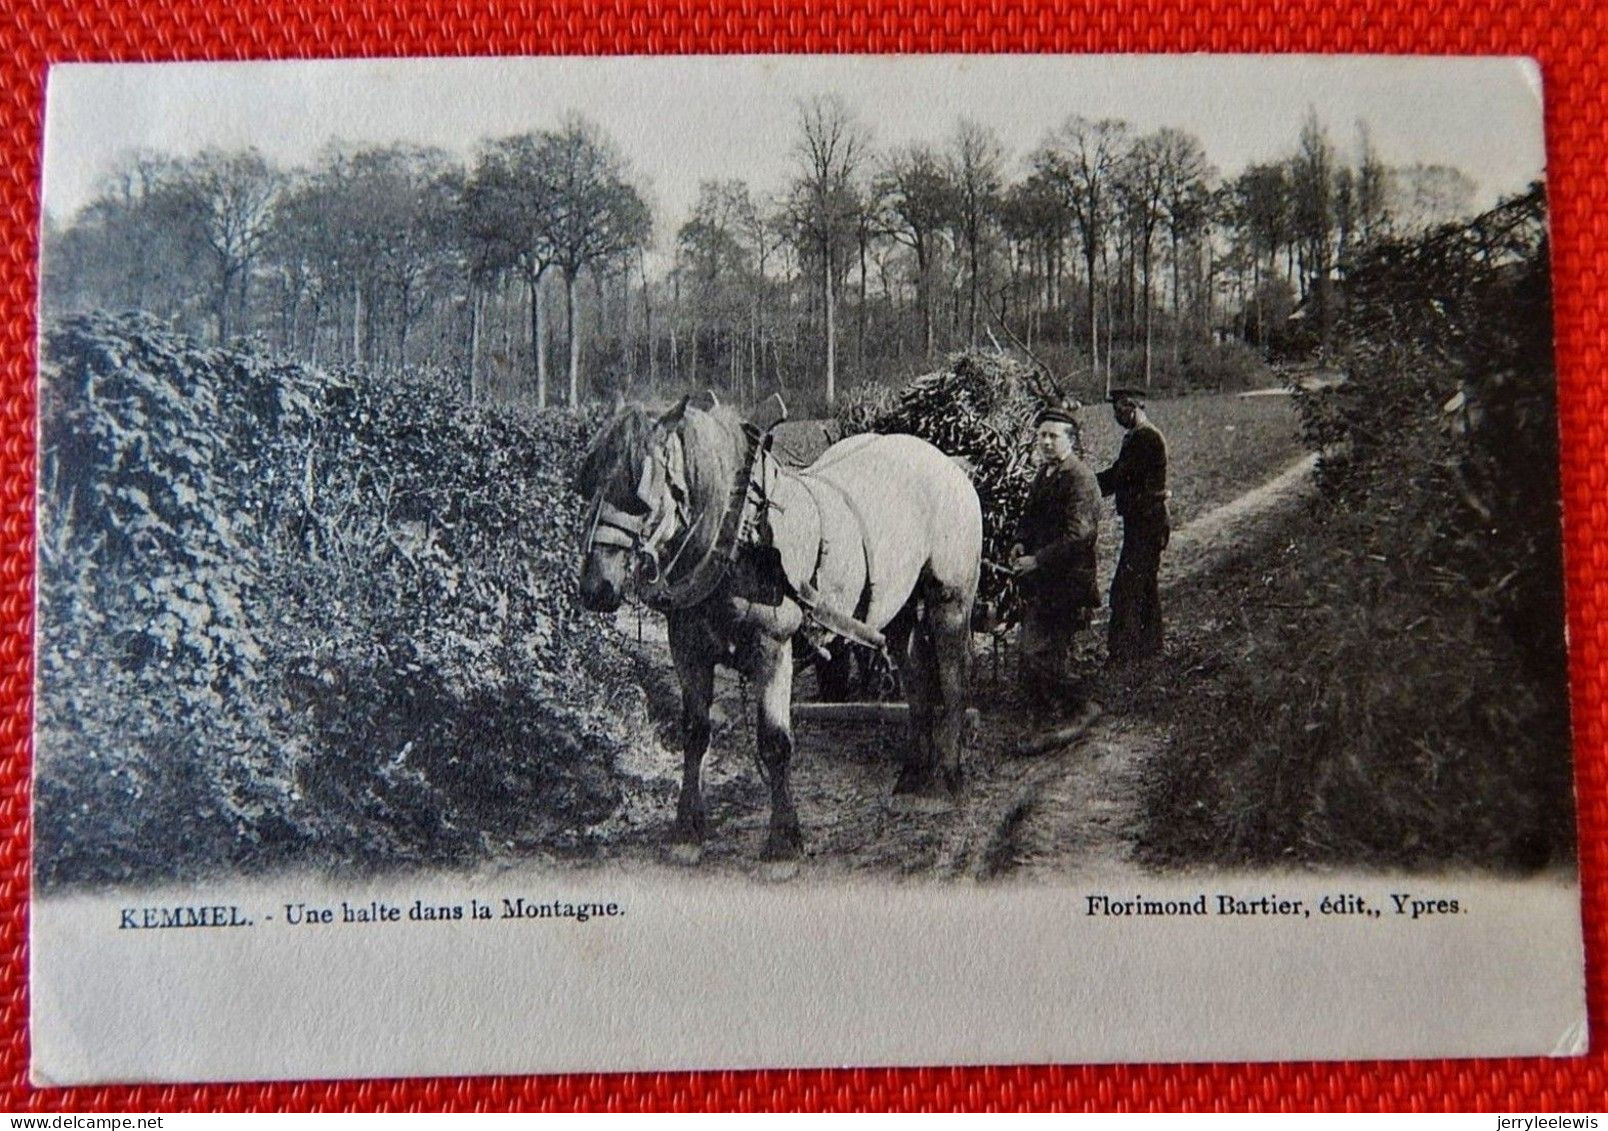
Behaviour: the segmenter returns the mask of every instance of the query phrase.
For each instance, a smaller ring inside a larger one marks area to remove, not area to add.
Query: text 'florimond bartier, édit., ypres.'
[[[1455,898],[1426,897],[1410,893],[1388,893],[1382,898],[1343,892],[1317,898],[1286,898],[1274,893],[1254,895],[1219,893],[1161,899],[1142,896],[1118,897],[1102,893],[1085,895],[1085,916],[1100,918],[1182,917],[1312,918],[1315,911],[1320,918],[1351,917],[1370,919],[1403,917],[1412,921],[1466,914],[1467,905]]]

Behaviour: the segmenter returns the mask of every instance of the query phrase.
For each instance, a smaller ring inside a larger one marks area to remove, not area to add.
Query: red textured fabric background
[[[1608,719],[1608,432],[1604,338],[1608,301],[1601,260],[1608,251],[1608,62],[1608,7],[1589,0],[1378,0],[1349,4],[1265,4],[1258,0],[983,0],[838,0],[794,8],[777,0],[715,5],[683,0],[570,4],[271,0],[242,4],[173,0],[161,6],[111,0],[0,0],[0,420],[0,874],[0,1054],[4,1057],[3,1110],[179,1110],[698,1109],[1219,1109],[1600,1110],[1608,1108],[1604,960],[1608,887],[1605,723]],[[50,62],[424,55],[847,52],[1134,52],[1139,51],[1521,54],[1536,56],[1543,66],[1553,231],[1570,622],[1590,1014],[1598,1037],[1588,1058],[1393,1063],[742,1072],[458,1079],[151,1088],[33,1089],[27,1083],[28,794],[32,679],[35,301],[40,147],[45,71]]]

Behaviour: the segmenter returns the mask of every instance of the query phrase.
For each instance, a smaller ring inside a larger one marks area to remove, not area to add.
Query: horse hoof
[[[668,849],[668,857],[675,864],[688,867],[700,864],[703,850],[700,844],[684,842],[671,843]]]

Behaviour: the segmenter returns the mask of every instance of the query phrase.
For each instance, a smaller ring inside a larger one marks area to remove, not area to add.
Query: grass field
[[[1148,415],[1168,440],[1170,509],[1175,529],[1268,480],[1305,453],[1298,436],[1298,420],[1291,398],[1284,396],[1242,397],[1233,393],[1196,395],[1150,402]],[[1092,466],[1100,470],[1116,459],[1123,433],[1109,411],[1099,405],[1082,410],[1084,439]]]

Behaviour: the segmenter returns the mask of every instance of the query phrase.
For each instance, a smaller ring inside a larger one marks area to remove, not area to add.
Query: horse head
[[[650,592],[665,587],[678,560],[714,531],[710,519],[719,524],[720,504],[731,487],[730,461],[720,450],[730,446],[721,414],[685,401],[658,419],[639,407],[618,413],[591,443],[576,477],[575,490],[592,500],[583,539],[579,594],[583,606],[594,611],[613,612],[633,588]]]

